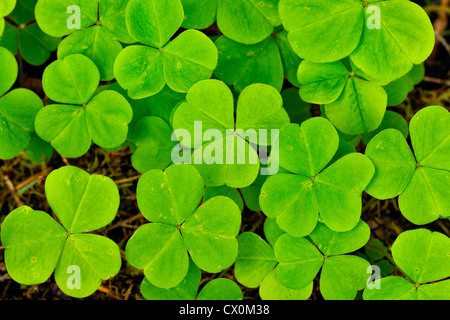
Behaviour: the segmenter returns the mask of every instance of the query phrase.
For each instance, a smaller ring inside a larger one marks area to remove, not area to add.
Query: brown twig
[[[15,188],[12,182],[9,177],[10,176],[4,175],[4,177],[5,183],[12,196],[18,207],[23,206],[24,204],[18,196],[16,192]]]

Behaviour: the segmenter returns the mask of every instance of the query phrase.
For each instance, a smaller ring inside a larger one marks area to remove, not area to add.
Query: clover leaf
[[[392,256],[395,263],[407,278],[396,276],[390,276],[381,279],[379,288],[366,288],[363,295],[365,300],[383,300],[387,299],[392,300],[438,300],[449,299],[449,295],[450,281],[445,279],[450,276],[450,239],[446,236],[438,232],[434,232],[424,229],[418,229],[401,233],[397,238],[392,246]]]
[[[290,289],[286,287],[278,280],[277,271],[278,260],[276,258],[272,247],[259,236],[250,232],[244,232],[238,237],[239,247],[239,251],[235,266],[235,276],[238,281],[245,286],[251,288],[260,287],[259,291],[260,295],[263,300],[281,300],[285,299],[292,300],[304,300],[308,299],[312,292],[313,282],[300,289]]]
[[[126,12],[127,27],[131,35],[144,45],[137,45],[129,46],[122,50],[117,58],[114,68],[114,73],[119,84],[128,91],[129,96],[134,99],[142,99],[156,94],[161,91],[166,84],[173,90],[177,92],[187,92],[192,85],[201,80],[210,78],[217,64],[217,50],[212,41],[204,34],[196,30],[186,30],[173,40],[169,41],[183,23],[183,7],[180,0],[161,1],[131,0],[128,5]]]
[[[350,300],[354,299],[358,291],[363,289],[366,285],[368,262],[360,257],[348,254],[364,246],[370,238],[370,229],[361,219],[355,228],[347,232],[334,232],[320,222],[310,236],[313,243],[307,239],[294,237],[288,234],[281,235],[277,241],[274,248],[276,257],[279,262],[277,275],[279,280],[287,287],[293,289],[302,288],[313,280],[321,268],[320,283],[320,290],[323,297],[328,300]]]
[[[188,28],[203,29],[207,28],[213,24],[216,20],[217,10],[219,0],[206,0],[199,2],[195,0],[181,0],[183,7],[185,16],[182,25],[183,28]]]
[[[16,0],[4,0],[0,5],[0,36],[2,35],[5,27],[5,24],[4,17],[8,16],[14,9],[16,5]]]
[[[34,20],[34,8],[36,1],[24,4],[20,0],[15,9],[10,16],[10,21],[6,23],[4,35],[0,37],[0,45],[8,49],[14,54],[19,53],[25,61],[32,65],[38,66],[43,64],[50,58],[51,52],[56,50],[62,38],[52,37],[43,32]]]
[[[190,259],[188,273],[183,281],[175,287],[167,289],[159,288],[153,285],[145,278],[141,284],[141,291],[144,297],[148,300],[242,300],[243,296],[239,286],[231,280],[226,278],[215,279],[210,281],[198,292],[201,280],[201,271]]]
[[[41,211],[36,211],[26,206],[16,209],[7,216],[2,226],[1,240],[5,248],[5,261],[8,272],[14,280],[25,285],[38,284],[46,281],[54,271],[56,281],[61,290],[72,297],[85,297],[91,295],[101,285],[101,281],[117,275],[121,265],[121,259],[118,246],[112,241],[107,238],[94,234],[87,233],[103,227],[113,220],[119,207],[119,192],[114,182],[108,178],[98,175],[91,175],[78,168],[68,166],[51,172],[47,178],[45,185],[46,195],[50,206],[61,223],[57,223],[52,217]],[[72,276],[74,272],[79,276],[78,285]]]
[[[44,140],[51,143],[54,148],[63,156],[71,158],[79,157],[86,153],[93,142],[103,148],[116,148],[125,142],[128,131],[128,125],[132,118],[132,109],[126,99],[116,91],[106,90],[94,95],[99,83],[100,77],[98,69],[90,59],[79,54],[75,54],[54,62],[45,69],[43,76],[43,87],[46,94],[50,99],[62,104],[51,104],[42,109],[36,117],[36,132]]]
[[[0,145],[1,143],[0,156],[1,159],[10,159],[14,157],[24,150],[29,145],[32,133],[36,130],[34,123],[37,114],[43,106],[41,99],[33,92],[27,89],[19,88],[6,93],[15,83],[18,73],[18,65],[13,55],[7,49],[0,47],[0,68],[3,74],[0,80]]]
[[[450,115],[445,108],[435,106],[422,109],[413,117],[410,123],[410,134],[414,155],[404,137],[399,131],[392,129],[383,131],[371,140],[366,149],[366,154],[373,162],[375,166],[375,176],[366,189],[367,193],[379,199],[389,199],[399,196],[399,207],[401,212],[409,221],[419,225],[431,223],[441,217],[445,218],[449,216],[450,203],[446,194],[449,185],[450,171],[449,155],[450,149]]]
[[[144,173],[153,169],[164,169],[172,163],[171,157],[172,151],[176,146],[178,142],[172,141],[172,131],[167,122],[158,117],[144,117],[138,121],[134,127],[134,132],[136,149],[132,156],[132,163],[134,168],[140,172]]]
[[[384,89],[379,85],[359,77],[352,71],[348,71],[342,62],[334,62],[321,64],[304,60],[300,65],[298,71],[298,79],[300,86],[300,96],[304,101],[324,105],[324,111],[327,117],[337,129],[348,135],[355,135],[369,132],[377,129],[380,125],[386,110],[387,102],[387,95]]]
[[[414,64],[420,64],[430,55],[434,45],[434,31],[431,23],[427,15],[420,6],[409,1],[373,1],[347,0],[331,3],[325,0],[316,1],[313,5],[308,0],[280,0],[279,7],[280,17],[284,27],[289,33],[288,38],[295,52],[302,58],[312,62],[325,63],[334,62],[350,56],[352,62],[368,75],[376,79],[385,80],[396,80],[410,71]],[[380,54],[380,49],[390,56],[388,60],[385,54]]]
[[[265,83],[273,86],[280,91],[282,87],[285,76],[292,84],[298,86],[297,76],[295,72],[302,60],[294,53],[287,40],[285,31],[283,30],[265,39],[261,42],[251,45],[247,45],[236,42],[224,36],[218,38],[215,43],[219,52],[219,58],[217,67],[214,74],[217,78],[234,87],[235,90],[239,92],[244,88],[255,83]]]
[[[143,215],[152,223],[146,224],[138,229],[126,245],[126,255],[130,264],[139,269],[143,269],[148,281],[159,288],[171,288],[178,285],[186,276],[189,266],[189,255],[199,268],[211,273],[217,273],[229,267],[234,263],[237,253],[237,244],[236,237],[239,231],[241,219],[240,210],[231,199],[221,196],[210,199],[197,208],[202,198],[204,188],[203,179],[194,167],[184,164],[170,166],[165,171],[157,170],[151,170],[140,178],[137,189],[138,204]]]
[[[129,34],[126,27],[125,16],[125,11],[127,7],[128,1],[101,0],[78,0],[69,2],[62,0],[40,0],[36,5],[35,13],[37,22],[40,28],[46,33],[54,37],[60,37],[69,35],[61,43],[58,49],[58,58],[62,59],[69,55],[76,54],[83,54],[92,60],[96,65],[100,72],[100,79],[106,81],[114,79],[113,67],[114,62],[122,47],[119,41],[126,43],[134,43],[135,41]],[[75,18],[76,13],[79,13],[79,26],[69,26]]]
[[[289,116],[283,108],[282,98],[276,89],[270,86],[262,84],[254,84],[244,89],[239,96],[235,119],[233,96],[230,90],[223,82],[216,80],[205,80],[196,84],[188,91],[185,102],[178,105],[173,114],[172,122],[175,134],[183,146],[196,149],[192,155],[192,162],[202,175],[207,186],[217,186],[226,185],[235,188],[247,187],[256,179],[260,166],[258,155],[251,143],[267,146],[271,144],[271,135],[267,134],[267,130],[278,129],[289,122]],[[210,142],[203,143],[202,138],[205,132],[210,129],[214,130],[214,137],[210,137]],[[200,121],[202,128],[195,128]],[[189,132],[189,139],[182,136]],[[228,158],[230,154],[234,157],[230,162]],[[239,158],[246,157],[239,162]],[[260,136],[260,134],[260,130],[264,130]]]
[[[233,40],[245,44],[255,44],[265,39],[274,31],[274,27],[280,26],[281,22],[278,13],[278,4],[279,0],[266,0],[262,1],[250,0],[219,0],[217,15],[217,23],[220,30],[224,35]]]
[[[298,237],[310,234],[316,226],[318,220],[326,224],[330,229],[340,232],[348,231],[354,228],[360,219],[362,206],[361,195],[373,176],[375,168],[368,157],[358,153],[347,154],[325,169],[327,164],[334,158],[339,146],[339,139],[336,131],[329,121],[323,118],[313,118],[302,123],[302,125],[294,124],[287,125],[281,129],[279,136],[279,165],[291,173],[282,173],[268,178],[261,189],[260,204],[263,211],[269,218],[276,218],[279,225],[282,229],[290,234]],[[281,207],[278,203],[285,203]]]

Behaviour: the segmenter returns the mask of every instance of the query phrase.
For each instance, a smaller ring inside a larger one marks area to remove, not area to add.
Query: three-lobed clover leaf
[[[399,209],[407,219],[415,224],[422,225],[430,223],[441,217],[445,218],[450,216],[450,203],[447,193],[450,183],[450,114],[444,107],[432,106],[420,110],[412,119],[410,123],[410,134],[414,155],[407,143],[403,134],[394,129],[384,130],[371,140],[366,149],[366,154],[373,162],[375,166],[375,176],[366,189],[367,193],[378,199],[390,199],[399,196]]]
[[[238,255],[235,265],[235,276],[238,281],[245,286],[251,288],[260,287],[259,291],[260,297],[264,300],[307,300],[312,293],[313,285],[312,281],[303,288],[297,289],[289,289],[280,282],[277,276],[278,268],[277,270],[278,261],[275,256],[273,248],[259,236],[250,232],[243,232],[238,238],[239,246]]]
[[[316,63],[304,60],[300,65],[298,71],[298,79],[300,87],[299,92],[302,99],[307,102],[324,105],[324,111],[327,117],[337,129],[348,135],[355,135],[370,132],[378,128],[381,123],[385,113],[388,99],[386,92],[379,84],[368,81],[358,76],[352,71],[348,71],[344,64],[338,61],[329,63]]]
[[[354,299],[358,291],[366,288],[367,270],[371,265],[365,260],[357,256],[347,254],[362,248],[370,238],[370,228],[361,219],[355,228],[347,232],[334,232],[320,222],[310,236],[312,243],[306,238],[294,237],[288,234],[281,235],[276,242],[274,249],[276,258],[279,262],[277,275],[280,282],[289,288],[296,289],[305,287],[313,280],[321,268],[320,283],[320,290],[323,297],[328,300],[350,300]]]
[[[79,157],[85,154],[91,146],[92,142],[103,148],[111,149],[120,146],[125,142],[128,132],[128,124],[132,119],[132,110],[130,105],[122,95],[115,91],[105,90],[95,95],[100,79],[100,74],[94,63],[89,58],[76,54],[54,62],[45,69],[43,76],[43,87],[46,94],[50,99],[61,104],[50,104],[44,108],[37,114],[35,124],[37,133],[43,140],[51,143],[58,153],[66,157],[73,158]]]
[[[284,27],[289,33],[288,38],[294,50],[301,58],[314,62],[323,63],[334,62],[349,56],[354,64],[371,77],[382,80],[396,80],[410,71],[414,64],[421,64],[431,53],[434,46],[434,29],[427,15],[421,7],[413,2],[396,0],[382,1],[376,1],[346,0],[334,2],[323,0],[315,1],[313,5],[309,0],[280,0],[279,7],[280,17]]]
[[[134,99],[142,99],[156,94],[162,90],[166,85],[176,92],[187,92],[192,85],[201,80],[210,78],[217,64],[217,50],[213,43],[206,35],[199,31],[191,29],[183,32],[170,42],[170,40],[182,24],[184,16],[181,0],[170,0],[164,1],[130,0],[126,12],[126,19],[129,32],[135,39],[143,44],[129,46],[122,50],[116,60],[114,67],[114,73],[119,84],[128,91],[128,95]]]
[[[44,64],[50,57],[52,51],[56,50],[61,40],[61,38],[50,36],[43,32],[34,20],[34,10],[37,0],[32,0],[24,3],[21,1],[18,2],[16,7],[9,17],[11,19],[5,25],[5,30],[3,36],[0,36],[0,46],[4,47],[11,51],[13,54],[20,53],[21,57],[27,62],[32,65],[38,66]]]
[[[151,284],[145,277],[141,284],[141,291],[144,297],[148,300],[243,300],[243,295],[241,290],[237,284],[231,280],[226,278],[215,279],[210,281],[198,292],[201,281],[201,270],[190,259],[189,268],[185,278],[181,283],[174,287],[166,289],[157,287]]]
[[[68,166],[51,172],[46,181],[45,186],[46,195],[50,206],[61,224],[57,223],[52,217],[41,211],[36,211],[26,206],[16,209],[7,216],[2,226],[1,240],[5,248],[5,262],[8,272],[15,281],[28,285],[45,282],[55,270],[55,280],[62,291],[71,296],[80,298],[88,296],[95,292],[101,284],[102,280],[106,280],[116,275],[121,267],[121,258],[118,246],[111,240],[102,236],[88,233],[103,227],[114,219],[119,207],[119,193],[116,185],[111,179],[98,175],[91,175],[80,169]]]
[[[309,235],[315,228],[318,221],[325,223],[331,229],[338,232],[343,232],[351,230],[357,225],[361,215],[362,203],[361,197],[362,193],[371,180],[374,174],[374,167],[369,158],[359,153],[353,153],[347,154],[327,167],[334,157],[339,147],[339,138],[337,132],[328,120],[319,117],[307,120],[300,125],[296,124],[287,125],[281,129],[279,136],[279,163],[281,167],[289,171],[289,173],[282,173],[269,177],[261,189],[260,204],[263,212],[270,218],[276,218],[280,227],[291,235],[299,237]]]
[[[0,37],[3,33],[5,28],[5,22],[4,17],[8,16],[14,9],[16,5],[16,1],[18,0],[5,0],[0,3]]]
[[[434,232],[424,229],[417,229],[415,230],[407,231],[400,234],[395,241],[391,249],[394,262],[398,267],[408,278],[393,276],[386,277],[381,279],[378,288],[365,288],[363,296],[364,300],[448,300],[450,297],[450,280],[443,280],[450,276],[450,239],[446,236],[438,232]]]
[[[171,288],[177,286],[185,278],[189,268],[189,255],[199,268],[211,273],[217,273],[231,266],[235,261],[237,254],[237,242],[236,238],[241,224],[241,214],[239,208],[231,199],[221,196],[210,199],[197,208],[203,196],[204,186],[202,177],[192,165],[180,164],[171,166],[164,171],[160,170],[151,170],[140,178],[137,189],[137,200],[140,209],[145,218],[152,222],[139,228],[128,242],[126,248],[126,255],[130,264],[139,269],[143,269],[146,279],[154,285],[160,288]]]
[[[37,23],[42,30],[49,35],[56,37],[68,36],[60,43],[58,50],[58,58],[61,59],[73,54],[83,54],[92,60],[96,65],[100,72],[100,78],[105,81],[112,80],[114,76],[113,68],[114,62],[122,48],[121,42],[128,43],[133,43],[137,41],[128,33],[125,18],[125,12],[127,8],[128,0],[123,1],[107,0],[76,0],[68,2],[64,0],[39,0],[35,9]]]
[[[35,130],[35,120],[36,116],[43,106],[41,99],[32,91],[23,88],[15,89],[7,93],[16,81],[18,74],[18,64],[13,54],[5,48],[0,47],[0,70],[2,70],[2,76],[0,80],[0,159],[10,159],[16,156],[30,145],[31,137]]]
[[[271,145],[274,136],[271,130],[278,130],[284,125],[289,123],[289,116],[283,108],[283,102],[280,94],[275,88],[264,84],[254,84],[242,90],[237,103],[236,118],[234,114],[234,100],[232,92],[223,82],[216,80],[204,80],[196,84],[188,91],[185,102],[178,105],[173,114],[172,123],[176,136],[184,147],[196,149],[192,154],[192,162],[202,175],[207,186],[220,186],[225,184],[230,187],[237,188],[247,187],[255,181],[260,167],[260,163],[257,151],[250,143],[265,146]],[[204,135],[208,131],[210,136]]]

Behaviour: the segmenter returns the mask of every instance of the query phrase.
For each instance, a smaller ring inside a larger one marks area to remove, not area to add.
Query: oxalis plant
[[[16,0],[1,0],[0,5],[0,159],[15,166],[24,154],[43,169],[46,195],[35,191],[32,198],[22,197],[22,188],[7,185],[26,205],[10,209],[1,224],[1,247],[7,272],[14,281],[27,286],[54,281],[65,294],[77,298],[88,298],[106,281],[114,282],[121,268],[133,283],[133,295],[150,300],[308,300],[450,299],[448,220],[450,216],[450,117],[446,106],[417,107],[409,95],[425,76],[426,62],[436,42],[433,27],[424,9],[409,0],[364,1],[360,0]],[[122,195],[122,189],[94,163],[85,171],[74,166],[56,167],[60,159],[74,164],[103,148],[106,163],[122,160],[127,188],[135,182],[135,194]],[[107,226],[131,207],[119,210],[121,197],[137,204],[132,208],[143,216],[130,216],[133,225],[125,238],[110,240]],[[382,235],[373,225],[397,207],[407,222]],[[370,214],[375,205],[381,212],[375,218]],[[14,175],[0,169],[2,177]],[[31,200],[42,199],[42,206]]]
[[[92,232],[106,226],[115,218],[119,205],[119,193],[116,185],[111,179],[98,175],[90,175],[84,171],[75,167],[68,166],[54,171],[47,177],[45,185],[46,196],[49,204],[60,223],[56,222],[51,216],[44,212],[34,210],[27,206],[20,207],[9,214],[2,225],[1,241],[5,247],[5,256],[6,266],[11,277],[17,282],[28,285],[43,283],[54,273],[55,280],[61,290],[69,295],[80,298],[89,296],[98,289],[102,281],[111,278],[119,272],[121,265],[121,258],[119,248],[112,240]]]

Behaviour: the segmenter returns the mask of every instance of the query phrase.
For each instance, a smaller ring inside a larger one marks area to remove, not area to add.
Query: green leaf
[[[226,185],[232,188],[242,188],[251,185],[256,179],[258,175],[260,167],[260,163],[257,152],[252,145],[251,145],[238,134],[232,134],[225,137],[203,145],[192,153],[192,159],[191,161],[203,177],[207,186],[217,186]]]
[[[24,150],[28,145],[31,139],[30,134],[35,131],[34,123],[37,113],[42,109],[43,105],[39,97],[33,92],[29,90],[20,88],[13,90],[1,98],[0,99],[0,140],[2,147],[0,151],[0,159],[10,159],[14,157]]]
[[[47,178],[45,186],[46,196],[49,203],[58,218],[67,231],[74,233],[81,233],[93,231],[103,227],[110,223],[115,217],[119,207],[120,198],[116,184],[109,178],[99,175],[90,175],[84,171],[75,167],[68,166],[52,171]]]
[[[419,5],[409,1],[383,1],[375,3],[380,11],[380,29],[374,28],[370,29],[367,25],[364,26],[360,44],[356,50],[350,56],[354,64],[364,71],[367,74],[377,79],[388,80],[394,80],[406,74],[412,69],[413,65],[422,63],[431,53],[434,47],[435,40],[433,27],[427,14]],[[369,10],[365,10],[365,20],[368,21],[373,14]],[[385,59],[386,55],[389,55],[389,59]]]
[[[180,0],[172,0],[162,1],[152,0],[148,1],[144,0],[130,0],[126,10],[126,22],[130,35],[138,41],[147,45],[159,48],[163,47],[180,27],[183,21],[184,16],[182,4]]]
[[[35,13],[37,22],[40,28],[47,34],[54,37],[60,37],[68,35],[74,32],[74,29],[68,28],[68,24],[75,13],[68,13],[68,8],[73,5],[78,6],[80,14],[80,28],[83,29],[97,23],[99,0],[41,0],[36,3]]]
[[[334,232],[323,224],[319,223],[310,236],[318,248],[324,255],[328,256],[341,255],[356,251],[365,245],[368,241],[370,237],[370,227],[363,221],[361,219],[355,228],[347,232]]]
[[[106,91],[101,92],[90,100],[85,109],[86,115],[86,121],[89,134],[94,143],[104,148],[114,148],[119,146],[126,140],[128,132],[128,124],[132,119],[132,111],[131,107],[125,98],[115,91],[106,90]]]
[[[286,174],[281,173],[268,178],[261,190],[260,203],[262,211],[270,218],[275,218],[279,227],[290,234],[300,237],[310,234],[314,229],[317,223],[318,217],[318,210],[312,182],[310,178],[298,175]],[[297,209],[301,207],[301,212]]]
[[[362,193],[373,177],[375,170],[371,160],[367,157],[358,153],[353,153],[345,156],[332,165],[317,176],[314,182],[314,189],[321,220],[331,229],[335,231],[342,232],[350,231],[357,225],[361,215],[362,205],[361,197]]]
[[[246,138],[249,142],[261,145],[271,145],[271,136],[267,134],[267,142],[263,143],[259,130],[279,129],[290,122],[289,116],[283,107],[283,101],[281,96],[277,90],[271,86],[264,84],[254,84],[247,87],[240,94],[237,106],[236,117],[236,128],[246,132],[249,130],[256,130],[257,139],[251,138]]]
[[[164,75],[167,85],[173,90],[177,92],[186,92],[196,83],[201,80],[210,78],[217,65],[218,55],[217,50],[213,43],[206,35],[199,31],[195,30],[188,30],[182,33],[165,47],[162,54],[164,61]]]
[[[58,47],[58,59],[63,59],[68,56],[74,54],[80,54],[85,56],[93,61],[97,67],[100,73],[100,80],[104,81],[108,81],[114,78],[113,68],[115,60],[122,49],[121,44],[113,38],[113,36],[100,26],[95,26],[75,33],[65,38]]]
[[[65,240],[67,236],[65,230],[47,214],[41,211],[36,211],[26,206],[22,206],[9,214],[3,222],[2,227],[1,240],[6,249],[4,254],[6,267],[10,276],[17,282],[29,285],[45,282],[50,277],[54,270],[64,245]]]
[[[53,147],[48,143],[39,138],[34,132],[30,136],[30,142],[24,151],[29,159],[33,162],[37,164],[42,164],[49,161],[53,153]]]
[[[238,250],[238,255],[234,270],[237,281],[249,288],[255,288],[261,285],[264,280],[277,264],[278,262],[272,249],[269,244],[256,234],[248,232],[243,232],[238,238],[239,249]]]
[[[14,9],[16,5],[17,0],[4,0],[0,5],[0,16],[4,17],[9,15]]]
[[[45,141],[50,142],[53,148],[60,154],[68,158],[76,158],[85,154],[91,146],[91,138],[89,134],[86,122],[85,110],[82,106],[62,105],[48,105],[40,111],[36,117],[35,127],[37,135]],[[72,138],[77,137],[76,140]]]
[[[137,148],[133,154],[131,159],[134,168],[140,172],[144,173],[153,169],[164,169],[172,162],[171,159],[172,151],[177,143],[171,140],[172,135],[172,131],[169,125],[162,119],[158,117],[144,117],[138,121],[134,127],[133,137]]]
[[[449,300],[450,298],[449,292],[450,286],[450,282],[449,280],[443,281],[420,286],[417,289],[417,300]]]
[[[311,296],[313,289],[313,282],[301,289],[289,289],[282,284],[278,279],[277,274],[277,268],[269,274],[261,284],[259,293],[262,300],[307,300]]]
[[[308,102],[318,104],[328,104],[337,100],[341,95],[349,77],[349,73],[345,67],[341,62],[323,63],[315,63],[308,61],[303,61],[298,68],[298,79],[300,90],[299,92],[302,99]]]
[[[380,279],[380,289],[373,289],[365,288],[363,295],[364,300],[416,300],[417,298],[416,287],[412,283],[405,279],[401,277],[393,276]]]
[[[431,223],[440,217],[438,216],[447,217],[450,209],[450,202],[445,191],[450,185],[450,171],[438,170],[425,167],[418,167],[416,171],[405,191],[399,197],[399,208],[403,215],[410,221],[418,225],[422,225]]]
[[[214,74],[217,78],[234,87],[235,90],[239,92],[249,85],[256,83],[263,83],[271,85],[279,91],[283,88],[284,74],[282,61],[276,41],[271,36],[259,43],[251,45],[247,45],[236,42],[222,35],[215,43],[219,52],[217,68],[215,69]]]
[[[24,24],[32,21],[35,19],[34,15],[34,11],[37,0],[18,0],[15,9],[10,13],[8,17],[11,19],[18,25]]]
[[[276,257],[279,262],[277,275],[280,282],[288,288],[293,289],[302,289],[311,283],[319,271],[324,261],[324,258],[320,252],[315,248],[313,244],[304,238],[299,238],[286,234],[281,236],[280,236],[274,247]]]
[[[50,99],[60,103],[84,105],[89,101],[97,88],[100,80],[100,74],[95,64],[88,58],[79,54],[75,54],[66,57],[60,60],[55,61],[46,68],[43,74],[43,87],[46,94]]]
[[[0,47],[0,68],[2,71],[2,76],[0,79],[0,96],[4,95],[14,84],[17,78],[18,74],[18,65],[16,60],[14,56],[11,52],[4,48]]]
[[[217,13],[217,23],[220,30],[224,35],[233,40],[245,44],[255,44],[265,39],[272,33],[275,27],[281,25],[281,22],[278,15],[278,4],[279,0],[266,0],[262,1],[252,0],[220,0]]]
[[[300,124],[305,121],[311,118],[311,104],[305,102],[300,98],[298,89],[293,88],[289,88],[282,91],[281,95],[283,99],[283,106],[289,115],[291,123],[295,123]]]
[[[218,129],[225,137],[227,129],[234,129],[234,107],[233,96],[229,88],[223,82],[216,80],[205,80],[197,83],[189,90],[186,96],[186,102],[179,105],[176,109],[173,115],[172,123],[176,134],[177,129],[185,129],[194,137],[195,121],[201,121],[203,132],[201,132],[202,136],[207,129]],[[203,141],[185,141],[181,140],[178,134],[177,137],[185,147],[199,147]]]
[[[368,275],[366,272],[370,265],[367,261],[357,256],[345,255],[339,256],[328,257],[325,261],[321,272],[320,281],[320,291],[325,300],[353,300],[356,296],[358,291],[365,288]]]
[[[366,192],[378,199],[389,199],[397,196],[404,191],[410,182],[412,177],[415,173],[416,163],[415,159],[403,135],[398,131],[394,129],[388,129],[375,136],[368,144],[366,150],[366,155],[373,161],[375,168],[375,174],[373,179],[366,188]]]
[[[350,77],[347,81],[343,91],[339,98],[335,101],[325,105],[325,112],[328,119],[332,122],[334,126],[345,134],[354,135],[373,131],[379,127],[383,119],[386,110],[387,102],[387,95],[384,89],[379,85],[354,77]]]
[[[280,159],[280,165],[291,172],[303,175],[308,177],[312,177],[319,173],[333,157],[337,150],[338,146],[339,138],[336,131],[329,121],[323,118],[318,117],[305,121],[301,125],[293,124],[285,126],[281,129],[279,137],[280,145],[279,155]],[[304,159],[301,161],[298,159]]]
[[[143,269],[146,279],[152,284],[160,288],[171,288],[180,284],[187,274],[189,266],[189,259],[183,239],[179,231],[176,227],[158,223],[149,223],[140,227],[129,240],[126,246],[126,256],[129,263],[137,269]]]
[[[121,51],[115,62],[114,69],[114,73],[120,85],[127,90],[130,97],[134,99],[142,99],[156,94],[160,92],[166,84],[173,90],[179,92],[186,92],[196,83],[202,80],[210,78],[217,64],[217,50],[211,40],[205,35],[199,31],[195,30],[187,30],[170,42],[165,47],[158,49],[153,47],[141,46],[130,46]]]
[[[273,248],[275,244],[279,237],[285,233],[278,225],[276,221],[276,219],[271,218],[267,218],[264,224],[264,234],[267,241]]]
[[[332,2],[324,0],[316,1],[312,4],[309,0],[280,0],[279,9],[280,17],[284,27],[289,32],[288,37],[294,51],[302,58],[314,62],[323,63],[337,61],[347,56],[353,52],[360,42],[361,29],[364,22],[364,14],[362,1],[356,0],[345,0],[336,2]]]
[[[115,275],[119,272],[121,265],[121,259],[119,247],[111,240],[102,236],[91,234],[71,234],[68,238],[64,246],[62,253],[55,270],[55,280],[61,290],[65,293],[73,297],[82,298],[92,295],[98,288],[101,284],[102,280],[107,280]],[[72,288],[71,277],[72,275],[70,267],[74,266],[79,267],[80,279],[79,287]]]
[[[288,81],[296,87],[300,87],[297,78],[297,71],[300,64],[302,60],[293,50],[288,40],[288,33],[284,30],[281,32],[276,34],[276,40],[279,50],[283,65],[284,71],[285,76]]]
[[[126,11],[129,1],[130,0],[123,0],[119,1],[113,0],[99,0],[99,20],[104,28],[116,39],[122,42],[127,44],[136,42],[136,40],[129,34],[126,23]]]
[[[205,201],[217,196],[224,196],[229,198],[233,200],[238,206],[241,212],[243,211],[244,207],[244,203],[242,197],[239,192],[238,189],[233,188],[223,185],[225,186],[218,186],[214,187],[210,186],[205,188],[203,199]]]
[[[181,224],[194,213],[203,196],[204,186],[202,178],[196,169],[192,166],[184,164],[170,166],[165,171],[157,170],[152,170],[143,175],[139,180],[137,188],[137,199],[139,207],[143,215],[150,221],[164,223],[176,226]]]
[[[414,281],[419,284],[437,281],[450,277],[450,262],[449,258],[450,250],[450,239],[446,236],[440,233],[431,231],[424,229],[418,229],[404,232],[398,236],[392,247],[392,253],[394,260],[398,267]]]
[[[19,45],[20,53],[24,60],[33,65],[39,66],[45,63],[50,57],[52,51],[56,50],[61,40],[62,39],[49,36],[42,31],[36,23],[34,23],[24,28],[19,30]]]
[[[207,272],[212,273],[217,273],[229,267],[235,262],[238,252],[238,243],[235,237],[238,235],[241,223],[241,213],[238,207],[233,200],[222,196],[218,196],[203,203],[197,210],[181,227],[181,232],[185,241],[186,247],[191,257],[198,267]]]
[[[183,5],[184,13],[184,20],[182,26],[183,28],[187,28],[204,29],[210,26],[214,23],[216,19],[217,9],[219,1],[217,0],[206,0],[199,2],[195,0],[181,0]]]
[[[132,45],[123,49],[118,55],[114,65],[114,74],[121,87],[128,91],[129,97],[135,99],[142,99],[156,94],[162,90],[165,84],[163,65],[163,59],[160,51],[154,48],[140,45]]]
[[[432,106],[421,110],[411,119],[410,126],[411,142],[418,162],[422,166],[434,169],[450,171],[450,161],[449,157],[450,145],[450,114],[445,108],[438,106]]]
[[[201,270],[190,260],[188,272],[186,276],[180,284],[175,287],[166,289],[164,288],[159,288],[150,283],[146,278],[142,281],[141,286],[141,292],[145,299],[150,300],[194,300],[197,294],[201,279]]]
[[[409,129],[408,124],[403,116],[395,112],[388,110],[386,112],[382,122],[379,128],[369,133],[363,134],[362,137],[365,143],[367,144],[379,133],[387,129],[395,129],[401,132],[406,139],[409,135]]]
[[[243,295],[241,290],[237,284],[231,280],[226,278],[219,279],[215,279],[208,282],[203,288],[197,296],[197,300],[243,300]]]
[[[15,55],[18,51],[19,45],[19,32],[17,28],[12,25],[8,23],[5,23],[5,29],[2,35],[0,31],[0,47],[2,47],[1,51],[3,48],[8,50]],[[0,25],[2,20],[0,17]]]

